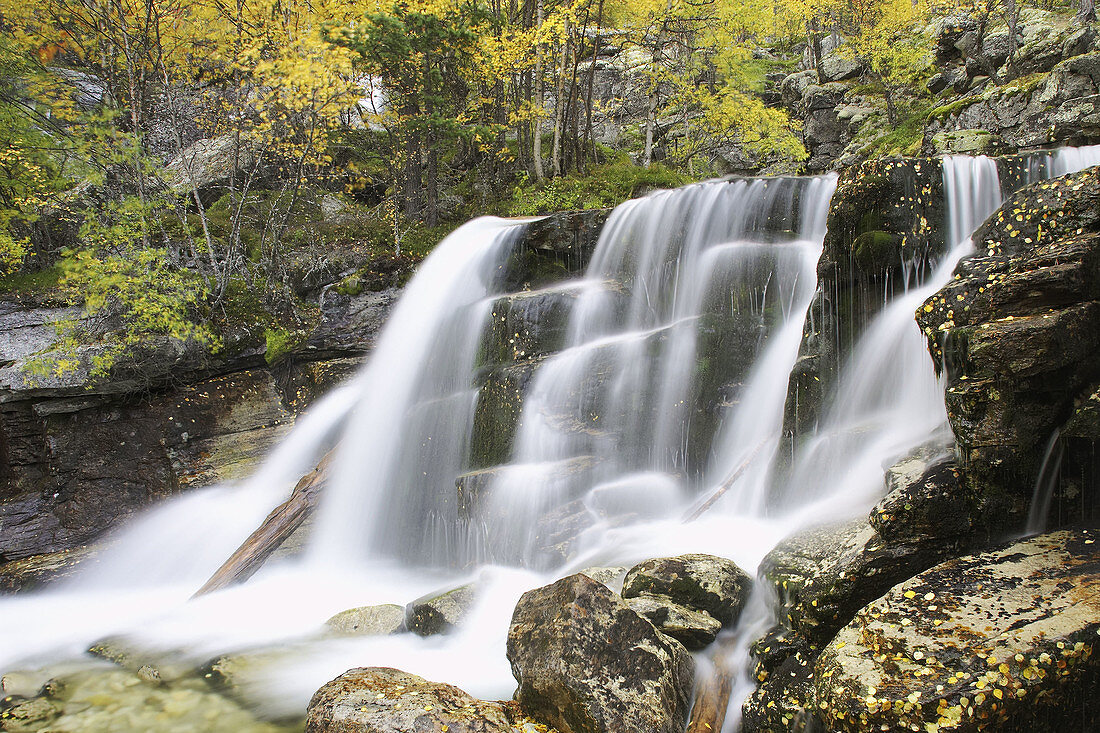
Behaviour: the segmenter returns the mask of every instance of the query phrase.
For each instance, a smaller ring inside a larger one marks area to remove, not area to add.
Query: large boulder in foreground
[[[356,668],[323,685],[313,696],[307,710],[306,733],[436,733],[441,730],[450,733],[509,733],[513,730],[502,704],[477,700],[455,686],[431,682],[412,674],[389,668]]]
[[[862,609],[821,654],[814,674],[820,713],[831,730],[1008,731],[1081,730],[1081,722],[1098,720],[1100,703],[1095,694],[1100,675],[1100,530],[1074,530],[1037,536],[1000,549],[950,560],[916,576]]]
[[[692,657],[680,643],[659,632],[608,588],[580,573],[523,594],[516,607],[508,634],[507,655],[519,684],[516,698],[526,713],[564,733],[682,733],[690,704],[694,673]]]
[[[666,597],[674,604],[696,611],[704,612],[716,619],[724,626],[732,624],[738,617],[752,587],[752,578],[730,560],[712,555],[698,554],[688,554],[675,557],[651,559],[630,569],[624,581],[623,598],[635,598],[644,595]]]

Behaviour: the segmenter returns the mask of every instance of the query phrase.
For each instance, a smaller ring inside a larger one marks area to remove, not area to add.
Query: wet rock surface
[[[327,628],[338,634],[352,636],[383,635],[397,633],[405,630],[406,611],[403,607],[393,604],[370,606],[345,610],[333,616],[324,623]]]
[[[698,612],[705,612],[725,626],[734,623],[739,616],[752,584],[751,578],[732,561],[712,555],[689,554],[670,558],[658,558],[641,563],[630,570],[624,580],[623,597],[629,599],[645,596],[666,598],[673,604]]]
[[[508,658],[519,684],[515,698],[527,713],[563,733],[625,733],[629,732],[680,733],[685,725],[693,682],[693,660],[681,644],[661,633],[605,586],[579,573],[524,594],[516,607],[508,633]]]
[[[896,583],[948,557],[952,548],[946,544],[935,542],[923,545],[887,542],[877,534],[867,518],[804,530],[785,539],[762,560],[758,574],[775,592],[779,605],[777,612],[780,622],[813,644],[823,644],[853,617],[860,608],[886,591]]]
[[[476,587],[470,584],[440,593],[429,594],[408,604],[405,610],[405,626],[411,631],[422,636],[428,636],[447,632],[457,626],[468,613],[476,600]]]
[[[830,729],[855,731],[868,729],[1050,731],[1079,729],[1080,721],[1095,721],[1099,711],[1095,691],[1100,676],[1096,649],[1100,642],[1100,534],[1095,530],[1071,530],[1038,536],[992,551],[961,557],[941,564],[901,584],[861,610],[824,650],[816,665],[817,700]]]
[[[784,418],[784,436],[794,442],[816,424],[824,397],[834,385],[838,371],[864,329],[883,307],[885,293],[898,293],[905,285],[907,272],[920,271],[943,252],[945,216],[943,198],[942,163],[937,159],[906,158],[873,160],[845,170],[840,176],[829,213],[822,255],[818,264],[819,283],[804,331],[799,357],[790,379]]]
[[[306,724],[306,733],[458,733],[505,733],[513,730],[502,704],[478,700],[452,685],[431,682],[415,675],[388,668],[359,668],[350,670],[319,689],[309,703]]]
[[[1036,184],[1014,194],[974,235],[976,254],[963,260],[956,269],[955,279],[923,304],[917,314],[935,361],[946,369],[948,415],[967,468],[963,478],[987,524],[994,528],[1020,526],[1032,494],[1047,442],[1054,430],[1068,422],[1100,382],[1100,368],[1093,357],[1100,345],[1100,171],[1093,169]],[[1074,519],[1089,520],[1089,513]]]

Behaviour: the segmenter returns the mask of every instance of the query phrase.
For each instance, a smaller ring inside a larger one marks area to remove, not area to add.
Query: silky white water
[[[454,510],[455,478],[471,468],[468,456],[486,317],[500,292],[507,260],[521,240],[524,224],[484,218],[466,225],[440,245],[408,286],[364,372],[316,405],[253,478],[239,486],[205,489],[158,507],[120,535],[95,567],[54,590],[0,600],[0,671],[70,659],[102,636],[124,634],[156,656],[197,664],[223,653],[252,649],[272,660],[247,676],[244,691],[266,716],[300,715],[314,689],[350,667],[385,665],[453,683],[482,698],[509,698],[515,686],[504,651],[508,620],[521,592],[590,565],[624,565],[663,555],[703,551],[728,557],[750,572],[783,536],[810,523],[864,513],[881,493],[884,466],[944,429],[942,391],[912,315],[918,304],[948,280],[970,233],[1001,201],[996,168],[988,159],[945,159],[951,242],[932,274],[886,306],[853,348],[816,433],[795,455],[789,475],[779,478],[774,467],[787,385],[816,283],[816,266],[836,177],[743,180],[700,184],[623,204],[607,222],[585,277],[564,287],[574,293],[564,348],[542,361],[528,388],[511,454],[468,519]],[[303,557],[272,561],[248,584],[189,601],[192,594],[319,458],[335,446],[336,468]],[[381,603],[404,604],[427,592],[472,580],[479,586],[479,606],[460,630],[443,637],[323,638],[322,623],[341,609]],[[770,618],[759,597],[741,624],[739,655]],[[1052,155],[1051,171],[1090,160],[1091,150]],[[681,520],[724,483],[728,490],[697,521]],[[752,688],[743,678],[732,701],[727,730],[736,729],[741,698]],[[546,548],[547,521],[563,540]]]

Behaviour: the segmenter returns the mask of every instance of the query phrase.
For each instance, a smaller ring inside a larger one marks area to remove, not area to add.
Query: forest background
[[[88,357],[93,378],[167,337],[213,354],[260,338],[270,362],[289,350],[317,316],[316,298],[305,297],[317,273],[340,270],[334,286],[344,292],[401,279],[447,231],[475,214],[530,215],[558,210],[609,206],[648,190],[733,172],[800,173],[808,156],[800,124],[766,86],[799,69],[815,69],[825,82],[827,61],[852,64],[874,119],[866,155],[911,153],[933,108],[934,40],[945,17],[1008,28],[1007,65],[987,72],[1010,76],[1021,0],[843,0],[313,0],[0,0],[0,292],[48,294],[56,302],[81,306],[81,316],[59,326],[59,342],[37,366],[43,376],[76,369]],[[1093,20],[1092,0],[1037,4],[1081,21]],[[630,99],[607,94],[606,75],[629,79]]]

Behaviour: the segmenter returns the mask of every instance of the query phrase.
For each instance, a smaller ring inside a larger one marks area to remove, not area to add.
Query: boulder
[[[0,701],[0,730],[10,733],[30,733],[41,730],[46,727],[61,714],[61,710],[52,702],[43,698],[22,699],[17,697],[7,697]]]
[[[441,731],[452,733],[509,733],[513,730],[502,704],[477,700],[453,685],[431,682],[415,675],[389,668],[357,668],[348,671],[321,687],[313,696],[307,710],[306,733],[435,733]]]
[[[899,585],[863,609],[822,652],[815,669],[818,707],[831,730],[1079,731],[1083,722],[1096,721],[1100,705],[1095,693],[1100,676],[1100,584],[1100,531],[1076,530],[1041,535],[995,550],[950,560]]]
[[[624,581],[623,598],[637,598],[643,595],[666,597],[673,603],[694,611],[705,612],[725,626],[732,625],[738,618],[752,586],[752,578],[730,560],[710,555],[689,554],[670,558],[657,558],[637,565],[628,572]]]
[[[515,697],[529,715],[556,728],[561,733],[681,733],[686,723],[693,683],[693,661],[681,644],[659,632],[610,589],[584,575],[576,574],[524,594],[517,604],[508,633],[507,655],[519,684]]]
[[[405,631],[405,609],[399,605],[387,604],[349,609],[334,615],[325,622],[325,626],[337,634],[353,636],[386,635]]]
[[[887,542],[877,534],[866,518],[801,530],[783,540],[762,561],[757,573],[774,590],[778,604],[777,615],[782,623],[812,644],[823,644],[851,619],[860,608],[886,591],[896,583],[945,559],[953,548],[949,543],[938,541],[916,544]]]
[[[813,658],[799,651],[786,658],[767,678],[756,687],[742,705],[742,732],[751,733],[758,731],[791,731],[816,730],[817,719],[813,678]]]
[[[164,183],[175,193],[188,193],[193,190],[201,190],[212,187],[219,187],[227,183],[234,170],[246,170],[252,166],[253,160],[252,152],[247,145],[241,145],[232,133],[213,138],[202,139],[195,142],[166,164],[161,173]]]
[[[407,629],[422,636],[427,636],[444,633],[451,630],[463,620],[476,600],[476,588],[472,583],[440,593],[432,593],[411,602],[405,607],[405,624]]]
[[[621,592],[624,579],[627,572],[628,568],[620,566],[595,566],[581,569],[579,572],[598,582],[602,583],[614,592]]]
[[[644,594],[626,600],[629,606],[652,623],[661,632],[681,642],[689,650],[699,650],[712,643],[722,627],[721,623],[705,612],[695,611],[671,602],[664,597]]]
[[[917,309],[918,322],[926,335],[935,364],[946,371],[948,415],[966,468],[963,478],[982,523],[995,530],[1022,526],[1052,431],[1065,424],[1100,380],[1094,356],[1100,345],[1100,171],[1094,169],[1033,185],[1014,194],[973,236],[978,252],[959,263],[954,279]],[[1077,488],[1088,495],[1094,477]],[[1066,521],[1088,517],[1068,515]]]
[[[969,532],[974,524],[971,502],[960,480],[960,471],[953,458],[942,456],[929,458],[918,453],[905,457],[886,471],[886,494],[871,511],[869,517],[870,523],[878,535],[886,541],[911,543],[956,540]]]
[[[838,82],[857,78],[862,72],[862,64],[858,61],[835,52],[824,54],[820,64],[821,75],[826,82]]]
[[[999,147],[999,139],[987,130],[978,130],[957,130],[941,132],[933,136],[932,142],[936,154],[985,155],[995,154]]]

